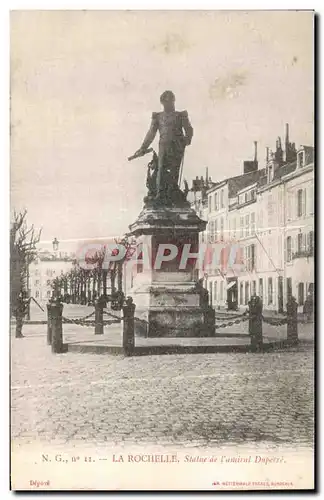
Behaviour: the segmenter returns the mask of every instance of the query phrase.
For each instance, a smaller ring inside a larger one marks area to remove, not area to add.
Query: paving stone
[[[127,358],[104,355],[69,353],[55,356],[46,344],[46,332],[43,325],[27,325],[25,338],[12,340],[12,437],[31,441],[68,440],[81,440],[90,444],[100,442],[118,444],[127,441],[195,446],[218,444],[267,441],[274,444],[287,442],[308,446],[312,444],[314,423],[313,384],[314,355],[310,346],[277,353],[249,354],[238,353],[155,356]]]

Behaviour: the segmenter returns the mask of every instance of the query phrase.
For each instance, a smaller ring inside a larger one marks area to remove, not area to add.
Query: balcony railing
[[[314,250],[313,248],[309,248],[311,249],[296,251],[298,252],[293,253],[292,258],[293,259],[302,258],[306,258],[313,257],[314,255]]]

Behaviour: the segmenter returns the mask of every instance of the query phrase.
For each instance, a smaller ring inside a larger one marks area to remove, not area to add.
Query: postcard
[[[314,490],[314,303],[315,299],[314,240],[314,11],[16,10],[10,14],[10,137],[11,201],[10,238],[11,489],[15,491],[281,491]]]

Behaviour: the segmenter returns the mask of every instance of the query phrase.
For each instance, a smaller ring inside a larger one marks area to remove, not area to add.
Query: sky
[[[11,16],[11,210],[28,209],[28,222],[42,229],[42,241],[50,241],[55,237],[72,247],[79,240],[122,235],[135,220],[142,208],[145,189],[147,157],[128,162],[127,158],[139,148],[150,124],[151,112],[160,110],[159,95],[168,88],[176,94],[176,109],[188,111],[194,131],[193,143],[186,150],[184,162],[184,177],[190,184],[193,177],[205,175],[206,167],[214,182],[243,173],[243,160],[253,159],[254,148],[253,141],[258,141],[258,157],[260,169],[264,166],[266,145],[274,149],[277,136],[284,137],[285,123],[290,124],[290,138],[298,145],[314,145],[313,13],[309,12],[252,11],[12,11]],[[157,148],[158,136],[153,145]]]

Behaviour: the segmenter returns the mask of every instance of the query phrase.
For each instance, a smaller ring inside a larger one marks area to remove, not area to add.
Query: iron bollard
[[[47,344],[50,345],[52,344],[52,321],[51,310],[52,304],[50,301],[47,305]]]
[[[23,338],[24,336],[22,333],[23,322],[23,318],[22,316],[18,314],[16,317],[16,330],[15,337],[18,338]]]
[[[49,304],[51,312],[50,311],[52,330],[52,340],[51,344],[53,353],[60,353],[64,352],[63,341],[62,315],[63,309],[63,303],[61,303],[59,297],[55,302]]]
[[[207,307],[204,311],[204,322],[205,330],[208,336],[214,336],[215,334],[215,311],[213,307],[209,306],[207,306]]]
[[[102,334],[104,333],[103,318],[103,310],[106,305],[106,301],[105,297],[101,296],[95,302],[95,335]]]
[[[295,297],[290,296],[288,300],[286,307],[287,307],[287,339],[290,343],[295,344],[299,343],[298,342],[298,328],[297,315],[298,305],[295,298]]]
[[[256,296],[252,296],[248,304],[249,306],[249,334],[251,338],[251,346],[253,351],[258,351],[262,350],[263,343],[262,334],[262,310],[263,306],[261,298],[255,295]]]
[[[123,348],[125,356],[130,356],[133,354],[135,345],[134,336],[134,321],[135,305],[131,297],[127,297],[125,304],[123,307]]]

